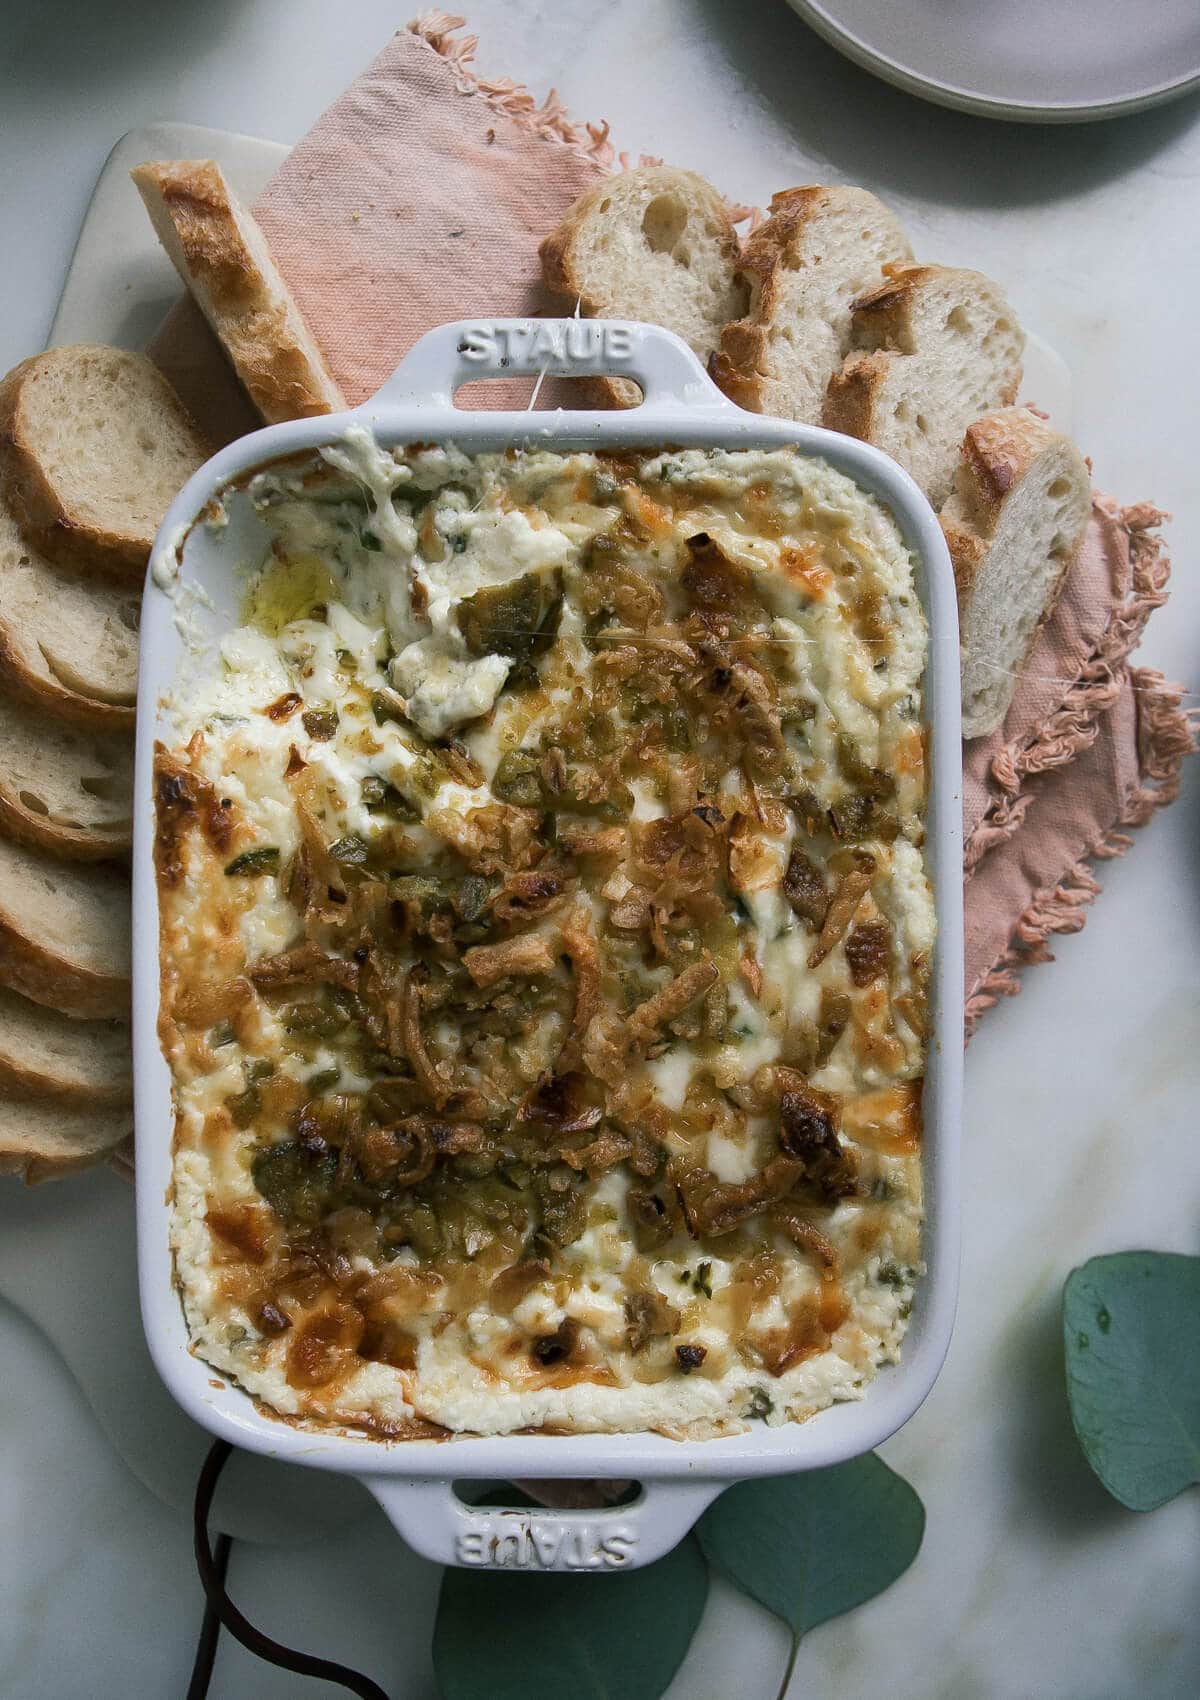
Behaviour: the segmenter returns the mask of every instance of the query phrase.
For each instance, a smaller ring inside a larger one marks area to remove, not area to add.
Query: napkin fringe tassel
[[[408,31],[426,42],[451,68],[458,93],[478,96],[530,135],[561,144],[606,170],[613,170],[618,159],[609,137],[608,122],[576,124],[570,118],[555,89],[551,89],[540,107],[525,86],[509,78],[484,79],[473,68],[479,36],[460,33],[466,28],[466,17],[437,10],[420,12],[407,26]],[[628,156],[620,155],[621,166],[629,164]],[[659,163],[644,156],[643,163]]]
[[[1054,958],[1048,942],[1055,936],[1077,933],[1085,926],[1088,908],[1102,889],[1088,863],[1123,856],[1133,843],[1129,830],[1146,825],[1156,811],[1174,801],[1179,793],[1182,763],[1197,747],[1200,711],[1183,709],[1184,688],[1152,669],[1130,669],[1137,707],[1140,783],[1131,791],[1119,819],[1090,849],[1086,856],[1072,865],[1055,887],[1038,890],[1014,929],[1008,949],[971,993],[966,1004],[965,1036],[969,1039],[983,1013],[1004,997],[1013,997],[1021,991],[1020,970]]]
[[[1168,516],[1147,502],[1124,508],[1113,506],[1113,513],[1128,533],[1131,571],[1131,593],[1115,612],[1093,655],[1069,688],[1059,708],[1043,722],[1028,745],[1008,744],[995,755],[989,772],[1002,792],[964,848],[964,871],[968,877],[990,850],[1010,839],[1020,829],[1033,797],[1021,788],[1027,778],[1066,766],[1096,741],[1102,715],[1114,705],[1124,684],[1127,656],[1139,644],[1151,614],[1166,602],[1171,563],[1157,529]]]

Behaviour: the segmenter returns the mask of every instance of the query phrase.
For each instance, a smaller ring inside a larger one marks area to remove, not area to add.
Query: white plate
[[[789,0],[789,4],[828,42],[868,70],[906,90],[943,105],[998,118],[1029,122],[1076,122],[1128,114],[1170,100],[1200,85],[1200,5],[1197,0]]]

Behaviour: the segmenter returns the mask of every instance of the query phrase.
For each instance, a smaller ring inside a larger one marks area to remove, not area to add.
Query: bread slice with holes
[[[712,186],[696,173],[659,165],[639,167],[604,180],[579,198],[556,231],[544,239],[540,248],[543,277],[548,288],[586,316],[623,318],[658,324],[678,334],[704,362],[717,346],[723,325],[746,310],[747,287],[737,274],[739,243],[726,203]],[[606,403],[627,406],[638,400],[638,387],[625,379],[598,379],[591,386]]]
[[[881,284],[888,267],[912,261],[907,236],[889,209],[866,189],[847,186],[805,186],[773,195],[768,219],[747,239],[739,270],[750,291],[748,315],[725,326],[710,368],[715,380],[735,402],[749,410],[819,424],[827,388],[849,350],[853,302]]]
[[[77,1020],[34,1003],[12,991],[0,987],[0,1091],[84,1105],[116,1106],[130,1104],[132,1096],[130,1027],[123,1022]]]
[[[159,239],[221,343],[255,407],[268,423],[341,411],[346,403],[273,258],[263,233],[237,197],[214,160],[144,162],[131,172]]]
[[[971,425],[965,435],[953,490],[940,515],[954,568],[959,601],[964,739],[988,736],[1002,725],[1040,627],[1053,611],[1091,512],[1090,474],[1076,445],[1025,408],[991,413]]]
[[[21,1175],[30,1185],[106,1161],[130,1134],[132,1117],[129,1108],[69,1105],[38,1098],[21,1098],[0,1096],[0,1172]]]
[[[130,886],[124,872],[111,866],[61,862],[41,851],[0,836],[0,984],[50,1008],[80,1018],[127,1019],[130,993]]]
[[[10,509],[0,500],[0,681],[7,692],[55,718],[100,729],[132,729],[135,717],[140,599],[136,588],[108,582],[92,582],[50,563],[22,534]]]
[[[972,421],[1015,400],[1021,376],[1024,335],[1009,304],[996,284],[978,272],[935,266],[898,268],[884,285],[855,301],[851,326],[852,351],[829,385],[823,415],[824,425],[877,445],[908,471],[936,508],[950,495],[964,431]]]
[[[17,365],[0,384],[0,484],[25,538],[54,563],[140,585],[155,534],[173,497],[207,457],[207,448],[164,378],[145,355],[95,344],[54,348]]]
[[[18,702],[0,698],[0,829],[9,836],[71,860],[103,860],[119,856],[129,848],[132,822],[133,740],[126,732],[102,732],[55,722]]]

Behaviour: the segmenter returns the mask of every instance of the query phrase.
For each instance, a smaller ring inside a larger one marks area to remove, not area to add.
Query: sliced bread
[[[1024,408],[994,412],[973,423],[966,432],[953,491],[940,516],[954,568],[959,601],[964,739],[989,735],[1001,727],[1040,626],[1053,610],[1091,512],[1090,475],[1076,444]]]
[[[156,531],[173,497],[207,457],[207,449],[165,379],[145,355],[103,346],[81,345],[51,349],[20,364],[0,383],[0,482],[25,538],[55,563],[137,584],[141,581]]]
[[[131,1132],[131,1114],[128,1108],[65,1105],[46,1100],[13,1098],[0,1096],[0,1172],[20,1174],[30,1184],[105,1161]]]
[[[558,229],[543,240],[540,250],[544,280],[548,288],[586,316],[626,318],[660,325],[676,333],[705,361],[717,346],[724,323],[744,313],[748,289],[736,274],[739,244],[725,201],[699,174],[664,166],[642,166],[599,183],[577,200]],[[638,387],[627,380],[601,379],[593,385],[605,401],[626,406],[638,400]]]
[[[907,470],[937,508],[950,492],[964,431],[973,419],[1014,402],[1021,376],[1024,335],[998,286],[978,272],[935,266],[915,266],[896,270],[887,283],[855,302],[851,327],[852,352],[830,383],[823,414],[824,425],[875,444]]]
[[[77,1020],[40,1006],[9,990],[0,987],[0,1091],[54,1099],[58,1101],[108,1106],[129,1104],[132,1096],[130,1028],[122,1022]]]
[[[807,186],[784,191],[772,197],[769,218],[747,239],[739,269],[750,290],[749,313],[723,327],[720,348],[711,361],[712,376],[733,400],[749,410],[819,424],[827,387],[849,349],[854,300],[881,285],[887,267],[912,261],[908,240],[893,214],[868,190],[845,186]]]
[[[0,500],[0,677],[6,690],[54,717],[102,729],[134,726],[138,657],[139,594],[131,587],[91,581],[55,567],[23,537],[9,508]]]
[[[159,239],[219,339],[256,408],[267,423],[340,411],[346,405],[321,351],[307,327],[271,255],[263,233],[235,195],[215,160],[143,163],[131,172]]]
[[[76,1017],[127,1019],[130,988],[130,887],[122,871],[108,866],[63,863],[37,850],[0,837],[0,984],[44,1005]]]
[[[0,698],[0,830],[19,840],[73,860],[101,860],[118,856],[128,849],[131,839],[133,742],[128,733],[99,731],[57,723],[19,702]]]

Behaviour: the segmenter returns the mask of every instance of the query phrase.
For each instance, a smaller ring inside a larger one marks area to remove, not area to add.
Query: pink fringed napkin
[[[971,742],[964,750],[964,848],[967,1032],[972,1032],[984,1010],[1019,991],[1018,968],[1052,958],[1047,942],[1054,933],[1078,932],[1100,887],[1086,862],[1121,855],[1129,846],[1128,828],[1141,825],[1178,793],[1180,764],[1195,742],[1188,717],[1180,710],[1182,691],[1154,672],[1127,664],[1152,612],[1165,602],[1169,563],[1156,529],[1165,517],[1147,504],[1123,510],[1108,497],[1094,495],[1091,519],[1058,605],[1032,650],[1003,727],[992,737]]]
[[[429,12],[397,35],[294,149],[255,209],[282,270],[350,403],[370,396],[424,329],[453,318],[545,312],[536,248],[578,195],[615,166],[606,126],[575,126],[552,93],[542,106],[511,80],[484,82],[471,69],[476,39],[458,34],[464,20]],[[966,747],[964,758],[968,1032],[999,996],[1017,992],[1019,967],[1048,959],[1051,935],[1078,930],[1099,887],[1087,862],[1124,852],[1130,829],[1176,795],[1179,765],[1193,742],[1177,688],[1127,662],[1151,612],[1164,601],[1169,565],[1155,529],[1163,517],[1147,505],[1125,510],[1097,495],[1089,529],[1059,605],[1037,643],[1001,733]],[[191,304],[179,305],[151,349],[215,439],[226,440],[256,423]],[[504,405],[503,385],[493,385],[483,405]]]

